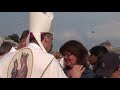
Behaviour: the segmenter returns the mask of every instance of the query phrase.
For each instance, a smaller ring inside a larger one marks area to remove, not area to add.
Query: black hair
[[[41,35],[41,40],[42,42],[44,38],[47,34],[49,38],[52,34],[47,32],[46,32],[42,34]],[[37,42],[35,38],[36,37],[30,37],[30,42],[35,41]]]
[[[48,35],[49,38],[52,34],[50,33],[44,33],[42,34],[41,35],[41,42],[43,40],[46,35]]]
[[[101,65],[100,60],[103,56],[104,55],[109,52],[108,51],[104,46],[96,46],[91,49],[89,51],[92,57],[92,55],[94,55],[98,58],[97,62],[95,64],[93,71],[95,73],[100,65]]]
[[[12,47],[12,43],[10,42],[4,42],[1,44],[0,51],[0,55],[4,55],[6,52],[10,51],[10,50]]]
[[[108,53],[108,50],[103,46],[97,46],[93,47],[93,48],[89,50],[91,55],[94,55],[98,57],[99,58],[103,56],[104,54]]]
[[[28,34],[29,34],[29,30],[25,30],[25,32],[24,30],[21,36],[20,41],[25,38],[27,38]]]

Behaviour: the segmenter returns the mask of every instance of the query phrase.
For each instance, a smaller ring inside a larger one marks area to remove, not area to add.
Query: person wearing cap
[[[96,74],[97,77],[108,78],[115,78],[120,77],[120,70],[119,72],[120,68],[119,70],[120,62],[120,56],[118,54],[114,53],[108,53],[106,54],[101,58],[99,67],[98,68],[95,74]]]

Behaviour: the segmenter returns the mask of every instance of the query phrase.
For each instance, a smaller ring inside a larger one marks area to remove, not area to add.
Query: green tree
[[[19,36],[16,34],[11,34],[13,35],[8,35],[8,39],[10,39],[18,43],[19,43]]]

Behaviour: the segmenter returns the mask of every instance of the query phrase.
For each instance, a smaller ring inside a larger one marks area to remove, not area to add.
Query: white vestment
[[[55,59],[53,55],[47,53],[42,51],[38,45],[31,43],[26,47],[29,48],[30,48],[33,53],[33,66],[31,76],[30,78],[67,78],[67,77],[61,67],[58,61],[58,60]],[[9,65],[12,59],[16,53],[17,52],[13,52],[9,54],[5,57],[0,60],[0,77],[3,78],[7,78],[7,74]],[[18,49],[17,53],[19,51]]]
[[[8,67],[13,57],[16,53],[17,52],[10,52],[12,53],[8,53],[1,58],[0,61],[0,77],[3,78],[7,78],[7,75]]]
[[[9,53],[17,51],[13,46],[10,51],[9,52]]]
[[[7,72],[8,66],[12,58],[15,54],[17,50],[13,47],[12,47],[10,51],[1,58],[0,59],[0,77],[3,78],[7,78]]]
[[[0,57],[0,59],[7,56],[9,53],[17,51],[14,47],[12,47],[9,52]]]
[[[58,61],[58,60],[55,59],[53,55],[47,53],[42,51],[38,45],[31,43],[27,46],[27,47],[31,49],[33,53],[34,60],[32,61],[34,61],[33,66],[33,68],[31,78],[67,78],[67,77],[63,71]]]

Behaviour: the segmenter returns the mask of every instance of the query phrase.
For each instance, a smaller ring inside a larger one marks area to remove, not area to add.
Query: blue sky
[[[89,49],[94,45],[97,45],[107,40],[111,41],[113,47],[119,47],[120,45],[120,12],[54,12],[55,17],[54,20],[54,50],[58,50],[62,44],[63,44],[67,41],[72,39],[77,40],[81,42]],[[23,30],[28,29],[29,15],[29,13],[27,12],[0,12],[0,33],[4,35],[4,36],[16,33],[20,36]],[[95,38],[93,41],[93,35],[91,32],[91,31],[95,31],[94,38]]]

